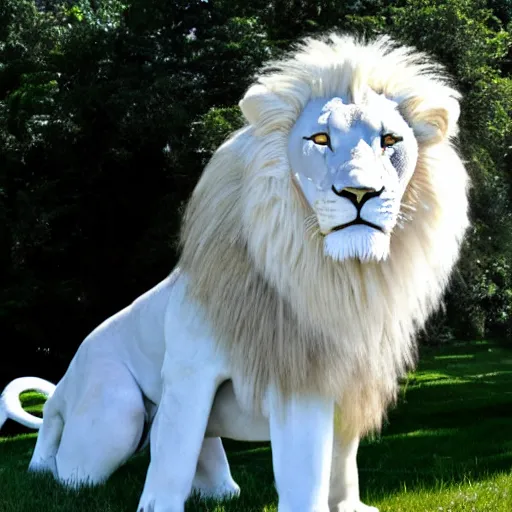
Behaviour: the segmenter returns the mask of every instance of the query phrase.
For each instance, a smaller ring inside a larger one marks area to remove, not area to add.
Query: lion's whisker
[[[320,231],[317,219],[315,215],[311,214],[304,220],[305,230],[306,234],[309,235],[313,237],[320,233]]]

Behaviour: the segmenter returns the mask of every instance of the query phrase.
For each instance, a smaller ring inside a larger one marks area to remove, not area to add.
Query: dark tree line
[[[386,31],[399,40],[434,54],[449,68],[463,94],[460,145],[472,177],[472,229],[446,301],[446,311],[432,319],[424,340],[435,343],[452,337],[507,336],[512,334],[512,227],[510,154],[512,122],[511,1],[464,0],[336,1],[143,0],[0,0],[0,334],[5,352],[0,361],[0,382],[26,372],[59,379],[79,343],[93,327],[163,278],[176,262],[176,239],[181,210],[212,150],[242,121],[235,106],[259,65],[268,58],[278,56],[298,37],[334,29],[370,35]]]

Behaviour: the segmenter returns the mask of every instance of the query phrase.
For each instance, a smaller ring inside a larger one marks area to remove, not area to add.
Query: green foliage
[[[201,144],[199,151],[204,155],[203,162],[205,166],[215,150],[227,139],[229,135],[243,126],[243,117],[238,107],[229,107],[221,108],[213,107],[205,114],[200,118],[193,128],[193,134]]]
[[[264,31],[255,18],[241,19],[201,1],[175,2],[170,10],[157,1],[52,3],[52,10],[38,11],[31,1],[1,0],[0,88],[0,202],[4,222],[0,227],[0,270],[3,285],[0,291],[0,314],[3,338],[23,341],[13,346],[19,355],[32,354],[33,364],[51,361],[60,375],[79,342],[95,325],[164,277],[171,269],[176,256],[174,242],[180,219],[179,209],[197,180],[204,158],[193,128],[211,107],[226,108],[237,101],[256,66],[269,54]],[[20,372],[13,367],[5,368],[5,379]]]
[[[334,2],[330,0],[269,2],[178,0],[171,4],[151,0],[0,0],[0,283],[0,327],[3,339],[9,339],[24,373],[50,361],[58,378],[84,335],[108,315],[121,308],[168,273],[176,259],[176,242],[181,210],[210,154],[243,121],[236,105],[260,63],[289,48],[298,37],[330,30],[345,30],[369,36],[383,32],[437,56],[448,67],[463,95],[460,146],[472,177],[471,210],[473,225],[446,301],[446,314],[433,318],[425,338],[436,342],[449,336],[504,335],[510,332],[512,273],[507,262],[512,261],[511,155],[512,135],[511,3],[504,0],[423,0]],[[5,380],[20,373],[14,366],[0,363]]]

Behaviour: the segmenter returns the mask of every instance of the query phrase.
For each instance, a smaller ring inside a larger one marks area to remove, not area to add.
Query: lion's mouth
[[[358,217],[355,219],[347,223],[341,225],[335,226],[335,227],[331,229],[331,232],[339,231],[354,225],[365,225],[372,228],[384,233],[384,229],[379,226],[363,219],[359,217],[359,214]]]

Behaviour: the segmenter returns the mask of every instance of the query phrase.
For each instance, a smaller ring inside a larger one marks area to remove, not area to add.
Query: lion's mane
[[[322,39],[306,39],[282,59],[267,65],[239,104],[248,124],[229,138],[213,155],[194,191],[186,209],[181,238],[182,250],[180,265],[189,277],[189,295],[203,305],[220,347],[228,351],[235,368],[251,384],[257,404],[270,384],[275,384],[285,393],[317,393],[336,397],[343,429],[358,436],[380,427],[388,405],[396,398],[399,380],[416,361],[415,335],[432,311],[439,306],[468,224],[467,205],[468,175],[451,141],[457,132],[459,96],[440,67],[425,55],[381,37],[370,43],[332,34]],[[367,86],[397,101],[402,115],[413,128],[419,145],[419,161],[402,201],[400,222],[392,234],[390,255],[385,262],[334,261],[324,255],[323,240],[312,224],[312,212],[303,199],[293,179],[287,155],[288,134],[305,105],[311,98],[349,95],[356,102]]]

